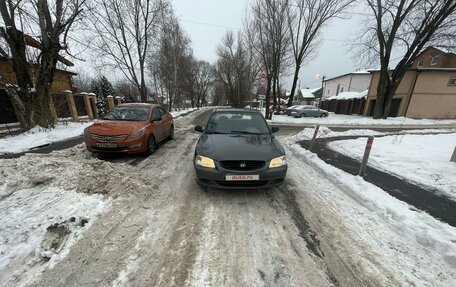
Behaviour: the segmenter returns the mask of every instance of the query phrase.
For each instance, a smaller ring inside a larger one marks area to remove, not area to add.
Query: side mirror
[[[203,132],[204,130],[202,126],[195,126],[195,131],[199,132]]]
[[[152,122],[159,121],[163,118],[159,117],[153,117],[152,120]]]
[[[279,127],[271,127],[272,134],[273,133],[275,133],[279,131],[280,130]]]

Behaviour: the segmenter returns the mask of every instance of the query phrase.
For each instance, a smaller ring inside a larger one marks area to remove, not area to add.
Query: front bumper
[[[103,143],[105,142],[85,138],[85,142],[87,150],[98,153],[126,153],[133,154],[142,153],[147,151],[147,138],[141,138],[130,140],[112,141],[108,143],[113,143],[117,144],[117,147],[111,148],[97,147],[97,143]]]
[[[281,185],[284,181],[287,171],[287,166],[269,169],[269,162],[261,169],[245,171],[237,171],[225,169],[217,162],[215,162],[217,168],[212,169],[194,165],[197,181],[200,185],[220,189],[265,189]],[[226,181],[226,175],[259,175],[259,180],[255,181]]]

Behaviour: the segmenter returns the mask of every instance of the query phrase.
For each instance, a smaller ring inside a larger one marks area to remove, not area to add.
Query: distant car
[[[255,110],[239,109],[217,109],[212,114],[205,128],[196,125],[195,130],[202,133],[197,143],[194,158],[194,164],[197,180],[200,185],[224,189],[250,189],[267,188],[283,184],[287,171],[287,163],[284,149],[273,134],[279,129],[275,127],[270,128],[261,113]]]
[[[291,106],[285,109],[287,110],[285,112],[287,116],[291,116],[292,111],[297,108],[301,106],[299,105],[293,105],[295,106]]]
[[[134,154],[147,152],[150,154],[154,153],[157,144],[168,138],[172,139],[174,136],[173,116],[160,106],[151,104],[136,104],[121,104],[117,106],[102,119],[97,121],[92,125],[85,129],[84,133],[85,143],[88,150],[93,152],[102,153],[122,152]]]
[[[330,113],[327,111],[314,106],[301,106],[291,111],[291,115],[297,118],[306,117],[327,117]]]

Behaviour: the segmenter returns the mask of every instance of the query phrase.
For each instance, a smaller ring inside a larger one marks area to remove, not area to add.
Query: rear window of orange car
[[[148,107],[131,107],[119,106],[114,108],[111,112],[104,117],[105,120],[128,121],[147,121],[149,117],[150,108]]]

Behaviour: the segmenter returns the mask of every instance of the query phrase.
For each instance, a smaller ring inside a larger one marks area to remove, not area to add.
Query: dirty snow
[[[58,123],[54,129],[45,129],[37,126],[22,134],[0,138],[0,154],[7,154],[25,152],[36,147],[45,145],[79,136],[83,134],[84,129],[92,124],[92,122],[82,122],[78,123],[72,122],[68,122],[64,123]]]
[[[349,250],[353,248],[349,256],[354,258],[365,272],[372,272],[380,266],[373,266],[372,262],[377,262],[381,265],[380,274],[387,277],[392,273],[402,286],[453,286],[456,279],[456,228],[437,220],[426,213],[418,211],[407,204],[391,196],[379,188],[365,181],[360,177],[351,175],[326,163],[313,154],[287,138],[285,142],[289,150],[289,159],[291,170],[291,178],[294,174],[302,180],[301,186],[306,188],[300,191],[308,196],[306,204],[312,205],[319,210],[324,211],[324,216],[319,220],[332,222],[337,242]],[[306,192],[307,189],[318,190],[318,193]],[[366,253],[373,257],[369,263]],[[335,222],[341,222],[342,226],[338,226]]]
[[[456,163],[450,161],[456,145],[456,133],[450,134],[428,135],[406,135],[390,136],[375,138],[369,161],[370,165],[381,170],[391,173],[399,177],[417,184],[423,185],[432,190],[437,190],[456,201]],[[329,143],[329,147],[336,151],[353,158],[361,161],[363,155],[366,142],[365,138],[337,141]]]
[[[83,236],[83,232],[88,230],[99,214],[109,207],[109,200],[105,200],[101,195],[87,195],[71,191],[66,191],[58,188],[38,185],[32,188],[18,190],[0,200],[0,282],[9,286],[16,286],[35,278],[45,268],[51,268],[66,256],[70,247]],[[0,189],[2,195],[8,194],[8,185],[4,184]],[[54,246],[60,239],[61,249]]]
[[[330,126],[332,125],[353,126],[355,125],[364,126],[431,126],[435,125],[456,126],[456,119],[445,120],[429,119],[414,119],[402,117],[383,119],[378,119],[374,120],[373,118],[356,115],[341,115],[330,112],[328,117],[324,118],[316,118],[312,117],[302,118],[296,118],[284,115],[273,115],[272,120],[268,122],[272,124],[282,124],[305,125],[313,125],[317,124]]]
[[[45,269],[52,268],[68,254],[72,245],[81,239],[93,223],[110,208],[112,198],[126,198],[140,194],[154,182],[150,179],[130,178],[131,174],[138,172],[137,168],[124,164],[114,164],[93,158],[85,149],[82,144],[73,148],[48,154],[28,154],[16,159],[0,159],[0,241],[0,280],[8,286],[20,286],[35,281]]]
[[[191,108],[187,109],[183,109],[176,111],[171,112],[171,114],[174,118],[175,117],[194,111],[198,109],[197,108]]]

